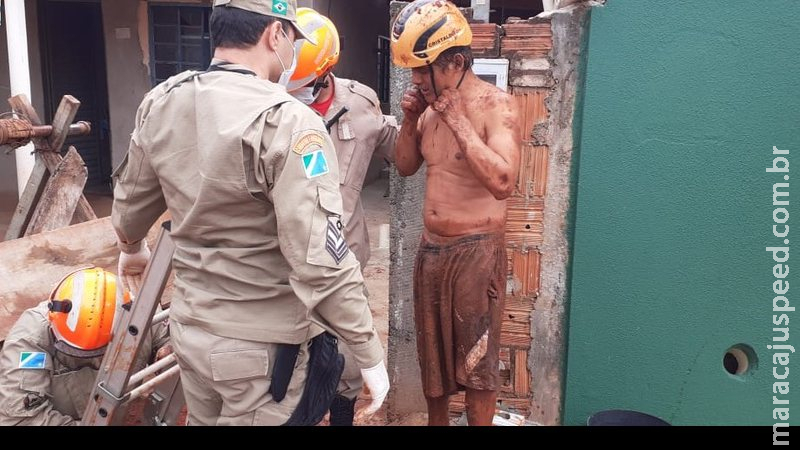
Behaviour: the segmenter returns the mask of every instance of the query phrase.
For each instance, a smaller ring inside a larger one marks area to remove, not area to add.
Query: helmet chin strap
[[[436,82],[435,82],[433,66],[432,64],[428,64],[431,82],[432,87],[435,95],[438,100],[439,93],[436,87]],[[457,84],[456,89],[459,89],[465,77],[467,70],[465,69],[462,74]]]
[[[329,87],[330,83],[329,78],[330,72],[328,72],[317,79],[314,84],[313,89],[313,94],[315,95],[321,90]]]
[[[435,96],[437,98],[439,97],[439,93],[436,87],[436,83],[435,82],[433,65],[432,64],[428,64],[432,88]]]

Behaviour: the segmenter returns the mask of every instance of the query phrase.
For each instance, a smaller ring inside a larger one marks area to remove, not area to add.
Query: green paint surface
[[[584,424],[593,412],[610,409],[632,409],[656,415],[673,424],[773,424],[773,362],[771,349],[773,330],[773,260],[765,248],[784,244],[772,234],[772,185],[784,181],[782,175],[766,173],[773,157],[772,146],[790,150],[791,167],[800,172],[800,2],[775,0],[765,2],[612,0],[592,11],[579,145],[575,228],[574,232],[564,424]],[[722,366],[726,349],[737,344],[751,345],[758,359],[757,366],[743,377],[729,375]],[[800,352],[790,356],[790,394],[778,397],[790,400],[790,423],[800,425]],[[786,295],[794,306],[800,306],[799,262],[790,261],[789,291]],[[800,316],[790,311],[789,343],[800,349]],[[790,218],[790,240],[800,246],[799,212]],[[800,203],[796,185],[789,190],[795,204]],[[800,261],[800,247],[793,252]]]

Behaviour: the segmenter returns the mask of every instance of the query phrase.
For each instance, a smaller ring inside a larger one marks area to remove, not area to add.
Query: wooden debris
[[[26,309],[34,306],[47,298],[57,282],[65,275],[80,268],[93,265],[116,273],[119,253],[110,217],[99,219],[0,243],[0,295],[0,341],[2,341],[21,313]],[[147,238],[150,244],[154,243],[162,222],[169,219],[169,214],[164,214],[151,229]],[[171,299],[172,285],[170,280],[164,294],[163,299]]]
[[[86,122],[84,127],[74,127],[72,123],[81,103],[72,96],[67,95],[63,97],[55,116],[52,131],[49,137],[33,134],[30,137],[37,151],[36,156],[37,162],[41,160],[47,170],[35,169],[32,174],[21,197],[21,202],[17,209],[5,236],[6,240],[21,238],[30,228],[31,219],[39,207],[41,197],[44,193],[44,185],[49,182],[49,174],[55,173],[62,160],[59,151],[70,131],[79,133],[88,132],[90,128]],[[7,100],[16,114],[29,122],[35,127],[39,127],[43,124],[37,113],[25,95],[18,95]],[[95,213],[81,192],[74,215],[77,222],[83,222],[96,219]]]
[[[84,165],[82,160],[74,147],[70,147],[66,156],[58,165],[49,180],[27,228],[26,235],[31,235],[64,227],[69,226],[72,220],[88,176],[88,171]]]

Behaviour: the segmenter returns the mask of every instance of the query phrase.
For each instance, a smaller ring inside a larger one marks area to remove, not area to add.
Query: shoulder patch
[[[21,352],[19,360],[19,368],[24,369],[45,369],[46,365],[46,360],[47,354],[43,352]]]
[[[300,136],[292,147],[292,149],[297,155],[302,155],[312,150],[318,150],[322,148],[325,142],[324,138],[321,132],[312,130],[305,133]]]
[[[305,174],[308,179],[314,178],[329,173],[329,167],[323,150],[319,149],[317,150],[303,155],[301,159],[304,167]]]

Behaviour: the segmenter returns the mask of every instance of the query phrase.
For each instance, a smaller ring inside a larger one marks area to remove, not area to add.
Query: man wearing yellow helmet
[[[382,115],[376,93],[370,88],[356,81],[335,77],[332,72],[339,59],[340,43],[336,27],[328,18],[309,8],[298,8],[298,26],[313,37],[316,43],[305,42],[299,52],[297,67],[287,87],[288,91],[300,101],[308,105],[328,122],[346,106],[347,110],[331,128],[330,134],[336,150],[340,173],[339,186],[342,195],[344,234],[350,248],[356,256],[363,271],[370,257],[370,246],[366,220],[361,200],[361,191],[373,155],[378,155],[391,162],[398,128],[394,117]],[[340,383],[330,409],[330,424],[334,426],[345,426],[353,424],[355,402],[363,384],[361,376],[352,354],[347,347],[340,344],[339,350],[345,357],[345,366]]]
[[[0,352],[0,426],[11,425],[76,425],[84,412],[116,320],[123,305],[129,301],[113,274],[98,268],[87,268],[70,273],[57,284],[49,299],[23,312],[8,334]],[[135,365],[136,370],[143,369],[147,362],[156,358],[156,349],[163,348],[168,340],[167,327],[162,323],[154,324],[143,343],[143,349]],[[159,357],[167,353],[159,351]]]
[[[401,176],[413,175],[426,161],[427,180],[424,210],[424,230],[415,266],[414,295],[416,334],[423,389],[428,405],[429,425],[448,425],[448,396],[465,389],[468,422],[472,425],[491,425],[499,386],[499,340],[506,285],[506,258],[504,232],[506,217],[506,199],[514,188],[520,157],[520,125],[516,104],[511,96],[478,78],[472,71],[471,30],[465,18],[452,3],[441,0],[416,0],[401,11],[391,29],[391,48],[394,65],[412,69],[412,86],[401,101],[404,116],[396,147],[396,166]]]

